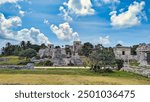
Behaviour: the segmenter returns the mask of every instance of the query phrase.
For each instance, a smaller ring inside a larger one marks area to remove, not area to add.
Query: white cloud
[[[72,40],[79,40],[79,37],[78,33],[73,31],[73,30],[70,26],[68,22],[66,22],[62,24],[59,24],[58,28],[56,25],[52,24],[50,27],[50,28],[55,35],[56,33],[56,35],[58,39],[67,41]]]
[[[116,8],[116,4],[119,4],[120,2],[120,0],[93,0],[94,4],[95,5],[99,7],[101,6],[108,5],[109,5],[109,8],[114,9]]]
[[[143,10],[145,5],[145,3],[146,2],[142,1],[139,3],[135,1],[134,3],[129,6],[127,11],[125,12],[123,12],[117,15],[117,11],[113,11],[110,13],[111,17],[111,25],[115,27],[124,28],[126,28],[138,25],[140,24],[143,17],[146,18],[145,14]]]
[[[25,11],[20,10],[19,13],[22,18],[25,14]]]
[[[25,15],[25,11],[21,10],[23,8],[16,2],[20,2],[24,1],[29,2],[26,0],[0,0],[0,6],[1,4],[10,3],[15,3],[15,8],[19,9],[18,10],[18,14],[22,17]]]
[[[71,16],[69,16],[69,12],[62,6],[60,6],[59,10],[61,13],[62,18],[63,17],[65,21],[69,21],[68,22],[73,20]]]
[[[50,42],[46,36],[42,33],[41,34],[40,30],[33,27],[30,29],[23,29],[17,32],[18,33],[14,36],[16,37],[18,41],[23,41],[21,40],[26,41],[30,41],[35,44],[43,44],[41,43],[49,44]]]
[[[20,18],[16,16],[17,17],[13,17],[6,19],[4,15],[0,13],[0,38],[3,39],[9,40],[22,41],[30,41],[35,44],[39,44],[43,43],[47,44],[50,43],[50,42],[46,36],[42,33],[41,34],[40,30],[33,27],[30,29],[23,29],[19,31],[14,31],[13,28],[15,28],[19,26],[21,26],[22,22]]]
[[[104,36],[106,37],[99,37],[99,43],[103,45],[107,45],[110,44],[110,37],[108,36]]]
[[[120,44],[123,45],[124,43],[124,42],[120,40],[116,42],[118,43],[116,44]]]
[[[19,1],[20,0],[0,0],[0,4],[11,3],[15,3]]]
[[[65,1],[64,5],[67,6],[69,13],[78,15],[79,16],[92,15],[96,12],[95,11],[92,7],[92,5],[91,0],[68,0],[67,4]]]
[[[50,25],[49,21],[46,19],[45,18],[43,23],[47,25]]]
[[[120,3],[120,0],[102,0],[105,4],[118,3]]]

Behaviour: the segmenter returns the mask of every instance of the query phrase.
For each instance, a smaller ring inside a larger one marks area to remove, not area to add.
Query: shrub
[[[54,64],[52,62],[48,60],[49,61],[46,61],[44,62],[44,66],[52,66]]]
[[[30,61],[26,61],[24,62],[19,62],[18,65],[27,65],[28,63],[32,63]]]
[[[91,69],[89,69],[95,72],[104,73],[109,73],[114,72],[109,68],[107,68],[100,65],[92,65]]]
[[[23,60],[16,65],[27,65],[28,63],[31,63],[31,61],[30,60],[26,60],[24,61]],[[32,63],[33,63],[33,62]]]
[[[52,62],[48,60],[49,61],[40,62],[35,65],[37,66],[52,66],[54,64]]]
[[[130,65],[133,66],[139,66],[140,62],[139,64],[138,61],[134,60],[130,60]]]
[[[30,48],[29,49],[23,50],[19,53],[19,56],[22,57],[31,58],[36,56],[37,54],[35,50]]]
[[[116,61],[115,61],[117,65],[118,70],[120,70],[123,66],[124,61],[122,60],[116,59]]]

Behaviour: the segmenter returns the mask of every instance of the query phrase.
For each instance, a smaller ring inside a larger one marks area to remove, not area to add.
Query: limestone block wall
[[[146,77],[150,78],[150,69],[142,68],[143,67],[139,68],[132,68],[128,67],[124,67],[120,70],[123,71],[130,72],[138,74]]]
[[[116,47],[115,49],[114,47],[114,52],[116,59],[121,59],[126,60],[131,58],[131,49],[128,47]]]
[[[0,69],[15,69],[19,70],[24,69],[34,69],[34,64],[30,63],[26,65],[0,65]]]

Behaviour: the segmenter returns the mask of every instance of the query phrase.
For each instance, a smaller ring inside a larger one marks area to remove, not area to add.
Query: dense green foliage
[[[91,70],[94,70],[96,72],[112,72],[110,68],[110,67],[114,67],[115,65],[115,56],[113,52],[113,49],[111,48],[105,48],[100,45],[98,45],[96,49],[91,53],[90,58],[92,63]]]
[[[130,60],[130,63],[128,63],[132,66],[139,66],[140,63],[136,60]]]
[[[48,60],[49,61],[47,61],[36,63],[36,66],[52,66],[54,64],[52,62]]]
[[[136,50],[139,45],[133,45],[131,48],[131,55],[137,55]]]
[[[86,56],[87,58],[92,52],[94,47],[91,43],[87,42],[85,43],[84,43],[79,54],[82,55]]]
[[[93,63],[93,64],[100,65],[105,65],[103,66],[107,65],[111,65],[114,64],[115,60],[115,57],[112,49],[110,48],[104,48],[101,50],[93,51],[93,52],[90,56],[90,58]]]
[[[36,56],[37,54],[35,50],[30,48],[29,49],[23,50],[19,53],[19,55],[20,57],[31,58]]]
[[[19,55],[21,51],[26,50],[30,48],[30,49],[34,49],[37,53],[39,50],[39,49],[48,47],[44,44],[39,45],[35,44],[33,44],[29,41],[25,42],[26,41],[22,41],[19,45],[12,45],[12,44],[8,42],[7,44],[6,42],[6,46],[2,48],[2,55],[5,56],[18,56]]]
[[[119,70],[123,67],[124,61],[122,60],[116,59],[116,62],[118,70]]]

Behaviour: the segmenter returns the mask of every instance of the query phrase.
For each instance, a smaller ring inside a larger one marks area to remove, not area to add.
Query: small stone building
[[[131,59],[131,48],[129,47],[121,46],[117,46],[114,48],[114,52],[116,59],[120,59],[125,60]]]
[[[119,46],[114,47],[114,52],[116,59],[121,59],[125,61],[133,60],[137,60],[140,64],[140,66],[150,66],[150,45],[146,44],[141,44],[137,47],[136,51],[137,55],[131,55],[131,47]]]

